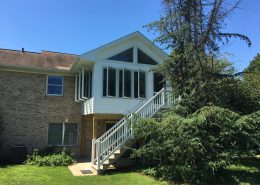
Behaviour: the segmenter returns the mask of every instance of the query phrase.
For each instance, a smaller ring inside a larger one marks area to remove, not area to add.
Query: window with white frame
[[[83,67],[75,77],[75,100],[78,101],[83,101],[87,99],[92,97],[92,72],[84,68]]]
[[[49,123],[48,132],[48,145],[58,146],[69,145],[78,145],[79,143],[79,124],[75,123]]]
[[[108,67],[107,67],[103,69],[103,96],[123,97],[128,98],[146,98],[146,72],[142,71],[132,71],[128,69],[119,69]],[[133,93],[132,95],[132,91],[133,89]]]
[[[146,98],[146,73],[143,71],[134,71],[134,98]]]
[[[110,96],[115,97],[116,95],[116,69],[114,68],[108,67],[103,69],[103,96]]]
[[[63,96],[63,88],[64,80],[63,76],[52,76],[48,75],[47,78],[47,95],[56,96]]]

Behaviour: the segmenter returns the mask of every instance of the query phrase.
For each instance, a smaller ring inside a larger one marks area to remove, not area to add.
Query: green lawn
[[[42,167],[22,165],[16,165],[10,166],[0,167],[0,185],[82,185],[126,185],[167,185],[167,182],[160,182],[146,176],[144,176],[138,173],[123,173],[111,174],[99,176],[94,176],[74,177],[66,167]]]
[[[229,173],[227,177],[227,183],[228,181],[230,185],[231,184],[238,185],[236,184],[243,185],[260,185],[260,159],[254,159],[243,162],[239,163],[241,164],[231,165],[228,167]]]
[[[65,185],[84,185],[132,185],[167,185],[168,183],[164,182],[160,182],[153,179],[149,177],[134,172],[118,173],[108,174],[100,176],[94,176],[74,177],[66,167],[42,167],[22,165],[14,165],[12,166],[0,166],[0,185]],[[229,171],[224,178],[226,182],[223,184],[234,185],[260,185],[260,164],[259,159],[245,162],[235,165],[230,165],[228,169]]]

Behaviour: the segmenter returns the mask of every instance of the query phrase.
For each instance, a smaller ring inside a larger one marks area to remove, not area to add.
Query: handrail
[[[132,113],[123,118],[105,133],[95,141],[94,139],[93,142],[93,149],[96,149],[96,157],[95,159],[92,155],[92,162],[97,164],[97,169],[99,170],[101,165],[119,148],[132,137],[133,137],[133,129],[132,124],[135,118]],[[153,116],[156,112],[164,106],[168,106],[175,102],[174,100],[175,99],[170,97],[169,91],[163,88],[144,104],[136,111],[133,113],[138,115],[142,118],[145,118]],[[130,121],[130,125],[128,124]]]

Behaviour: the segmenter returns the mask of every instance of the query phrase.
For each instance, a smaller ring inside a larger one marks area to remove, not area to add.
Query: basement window
[[[63,76],[47,76],[47,95],[52,96],[63,96],[63,86],[64,80]]]
[[[75,123],[49,123],[48,132],[48,145],[55,146],[69,146],[78,145],[79,143],[79,124]]]

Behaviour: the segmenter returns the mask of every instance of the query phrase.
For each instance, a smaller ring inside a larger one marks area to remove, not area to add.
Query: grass
[[[10,166],[0,166],[0,185],[47,185],[82,185],[125,185],[167,185],[168,183],[155,180],[154,179],[140,174],[135,172],[115,173],[108,174],[100,176],[94,176],[74,177],[68,169],[67,167],[41,167],[26,165],[12,165]],[[253,160],[248,160],[239,164],[233,164],[228,167],[228,173],[225,174],[224,179],[225,185],[260,185],[260,159],[251,159]]]
[[[41,167],[25,165],[14,165],[12,166],[4,166],[0,167],[0,184],[3,185],[84,185],[143,185],[167,185],[167,182],[160,182],[153,179],[149,177],[136,173],[132,172],[128,173],[121,173],[111,174],[99,176],[90,176],[76,177],[72,176],[71,172],[65,167]]]
[[[260,160],[258,159],[253,159],[241,163],[239,164],[234,164],[229,166],[228,169],[229,172],[226,181],[230,183],[227,184],[242,185],[260,185]]]

